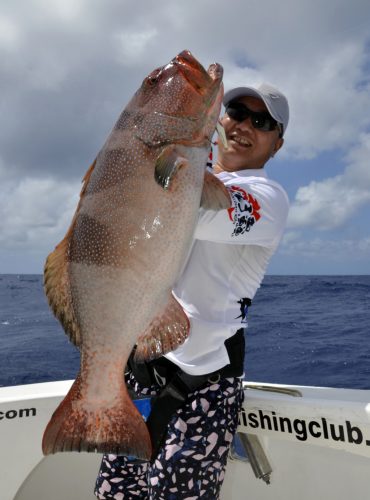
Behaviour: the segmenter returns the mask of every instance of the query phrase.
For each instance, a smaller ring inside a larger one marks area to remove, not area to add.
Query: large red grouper
[[[44,275],[45,289],[50,306],[73,343],[79,347],[81,356],[80,371],[69,392],[54,413],[45,431],[42,445],[44,454],[66,451],[82,451],[130,455],[149,460],[151,453],[151,441],[146,425],[129,396],[123,379],[124,367],[133,348],[137,343],[137,358],[151,359],[174,349],[187,338],[189,331],[188,319],[171,292],[190,249],[200,204],[213,209],[229,208],[230,204],[228,192],[221,182],[205,170],[211,139],[217,123],[223,95],[222,67],[215,63],[205,70],[189,51],[183,51],[166,65],[151,72],[122,113],[103,147],[85,176],[78,206],[67,234],[46,260]]]

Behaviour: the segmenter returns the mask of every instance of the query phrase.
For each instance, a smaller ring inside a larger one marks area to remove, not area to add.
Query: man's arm
[[[247,183],[226,184],[233,202],[231,209],[218,211],[201,209],[195,236],[196,239],[211,241],[220,243],[260,245],[267,247],[273,247],[277,245],[284,230],[289,208],[289,202],[286,194],[278,184],[269,182],[254,182]]]

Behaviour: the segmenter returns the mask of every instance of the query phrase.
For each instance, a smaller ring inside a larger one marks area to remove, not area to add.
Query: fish
[[[230,207],[230,197],[226,188],[206,167],[212,136],[216,128],[223,98],[222,65],[213,62],[206,70],[189,50],[184,50],[165,65],[154,70],[147,76],[122,112],[104,144],[84,177],[77,208],[65,237],[47,257],[44,268],[44,289],[50,306],[69,338],[80,349],[80,370],[70,390],[53,414],[43,433],[42,448],[44,455],[69,451],[108,453],[133,456],[143,460],[151,459],[152,447],[148,428],[129,396],[123,375],[128,358],[135,345],[137,360],[151,360],[175,349],[189,336],[189,320],[171,292],[185,263],[191,247],[200,206],[218,210]]]

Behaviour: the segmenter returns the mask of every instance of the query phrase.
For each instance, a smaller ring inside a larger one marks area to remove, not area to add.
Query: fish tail
[[[152,452],[151,440],[146,424],[128,394],[126,387],[123,384],[123,390],[116,404],[107,406],[103,408],[83,399],[80,388],[81,384],[80,378],[78,376],[69,392],[55,411],[45,430],[42,442],[42,448],[44,455],[53,454],[59,452],[82,451],[132,456],[144,460],[149,460]]]

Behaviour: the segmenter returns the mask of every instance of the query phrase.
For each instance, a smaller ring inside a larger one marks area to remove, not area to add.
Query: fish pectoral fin
[[[146,331],[139,337],[135,354],[135,360],[139,362],[151,360],[159,357],[175,349],[185,341],[189,334],[190,326],[190,322],[183,309],[176,299],[171,295],[166,307],[162,313],[153,319]]]
[[[182,167],[189,163],[187,158],[183,157],[178,147],[173,145],[172,145],[165,148],[158,157],[156,161],[155,168],[155,179],[158,184],[166,190],[170,189],[171,182],[178,171]]]
[[[201,200],[201,206],[206,209],[214,210],[218,210],[227,209],[231,207],[232,203],[230,195],[228,190],[224,184],[214,175],[211,172],[207,171],[205,173],[204,183]]]

